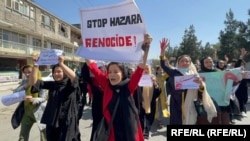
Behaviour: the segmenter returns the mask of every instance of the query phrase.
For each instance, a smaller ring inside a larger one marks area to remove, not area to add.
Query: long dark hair
[[[122,80],[125,80],[127,77],[124,65],[122,63],[116,62],[110,62],[107,67],[107,71],[109,71],[109,69],[111,65],[117,65],[120,70],[121,70],[122,74]],[[109,72],[107,72],[107,73],[108,73]]]

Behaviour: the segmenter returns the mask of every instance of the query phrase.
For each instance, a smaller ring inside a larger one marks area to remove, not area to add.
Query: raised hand
[[[39,54],[34,55],[32,56],[33,64],[36,65],[36,63],[39,59]]]
[[[150,45],[152,41],[152,37],[148,34],[145,34],[144,37],[144,41],[142,46],[142,50],[145,52],[149,50]]]
[[[65,56],[62,55],[58,56],[59,65],[60,64],[64,63],[64,57]]]
[[[169,45],[169,40],[166,38],[164,38],[160,41],[161,53],[160,52],[161,56],[165,56],[165,51],[166,49]]]
[[[165,50],[169,45],[169,40],[167,38],[163,38],[160,42],[161,51],[162,50],[164,50],[165,52]]]
[[[244,49],[246,48],[241,48],[241,53],[242,57],[246,55],[247,53],[248,52]]]

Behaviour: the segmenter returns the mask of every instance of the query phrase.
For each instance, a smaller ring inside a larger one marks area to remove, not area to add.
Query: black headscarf
[[[204,64],[204,60],[208,58],[208,57],[209,56],[205,57],[204,58],[200,60],[200,72],[216,72],[217,70],[215,68],[211,69],[206,68]]]

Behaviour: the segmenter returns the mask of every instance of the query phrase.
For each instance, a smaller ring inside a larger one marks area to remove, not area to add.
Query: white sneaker
[[[241,112],[242,117],[247,117],[247,114],[245,112]]]

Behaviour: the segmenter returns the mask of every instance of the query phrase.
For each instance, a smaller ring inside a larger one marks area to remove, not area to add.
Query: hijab
[[[184,102],[183,106],[182,104],[183,114],[183,124],[196,124],[197,116],[198,116],[196,111],[195,108],[193,101],[198,98],[198,89],[188,89],[186,95]],[[207,113],[207,118],[209,122],[211,122],[213,117],[215,117],[217,116],[217,112],[214,104],[206,89],[205,83],[204,85],[204,89],[202,93],[202,102]],[[189,75],[196,74],[198,77],[199,75],[195,66],[192,62],[190,62],[190,66],[187,68],[189,68],[187,72],[183,73],[183,75]],[[179,57],[177,61],[178,62],[183,57]],[[204,67],[204,62],[203,65]],[[190,59],[191,61],[191,58]]]
[[[204,60],[209,58],[209,56],[205,57],[200,60],[200,66],[201,72],[215,72],[218,71],[214,68],[210,69],[206,68],[204,64]]]

